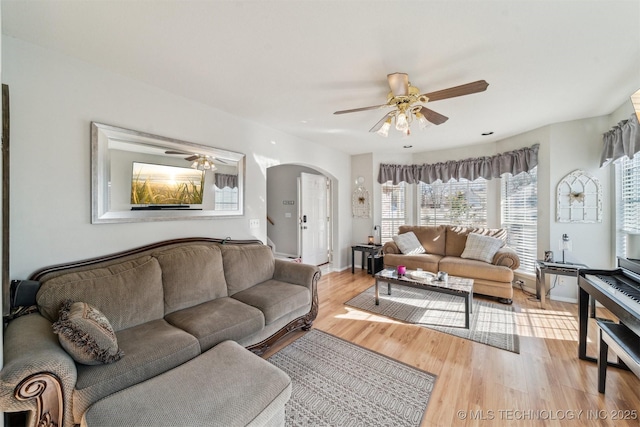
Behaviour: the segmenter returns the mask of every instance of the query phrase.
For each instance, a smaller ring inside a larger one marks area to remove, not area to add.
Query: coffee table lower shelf
[[[439,282],[435,280],[418,280],[410,277],[410,271],[404,276],[398,276],[396,271],[386,269],[375,274],[375,304],[379,306],[379,282],[387,282],[387,293],[391,296],[391,284],[395,284],[420,289],[425,289],[436,292],[461,297],[465,300],[465,328],[469,330],[470,324],[470,316],[472,312],[473,300],[473,279],[464,278],[455,276],[449,276],[447,281]]]

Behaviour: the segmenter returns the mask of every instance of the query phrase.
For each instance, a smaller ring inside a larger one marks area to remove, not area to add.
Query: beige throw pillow
[[[475,233],[468,234],[464,251],[459,257],[469,259],[473,259],[490,263],[492,262],[495,255],[500,248],[504,245],[504,241],[501,239],[482,235]]]
[[[421,244],[418,239],[414,232],[409,232],[391,237],[403,254],[420,254],[426,252]]]
[[[59,319],[52,326],[62,346],[76,362],[87,365],[94,365],[111,363],[120,359],[124,354],[118,347],[115,333],[107,318],[96,308],[84,302],[74,302],[67,300],[61,304]]]

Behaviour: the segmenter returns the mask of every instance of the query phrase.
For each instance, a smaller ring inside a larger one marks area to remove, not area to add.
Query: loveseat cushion
[[[92,366],[84,365],[78,365],[77,381],[73,396],[73,411],[75,423],[79,423],[83,414],[91,404],[108,395],[144,381],[178,366],[200,354],[200,347],[196,338],[160,319],[120,331],[116,334],[120,348],[124,351],[125,356],[117,362],[107,365]]]
[[[438,266],[442,256],[433,254],[403,255],[401,254],[384,254],[384,265],[387,267],[396,267],[399,265],[404,265],[409,270],[415,270],[420,268],[426,271],[435,272],[439,271]]]
[[[449,256],[460,257],[465,248],[468,234],[473,232],[482,235],[498,238],[506,242],[507,236],[507,231],[503,229],[494,229],[473,227],[455,226],[447,226],[446,231],[446,249],[444,255]]]
[[[223,297],[188,308],[174,312],[165,317],[168,322],[196,337],[200,344],[202,352],[206,351],[222,341],[229,340],[237,341],[242,338],[258,332],[264,328],[265,320],[263,313],[258,309],[232,298]]]
[[[228,295],[231,296],[236,293],[273,278],[275,267],[275,259],[270,247],[266,245],[257,244],[255,245],[221,245],[224,268],[224,272],[228,289]]]
[[[465,259],[458,257],[450,257],[448,256],[441,259],[439,265],[439,269],[446,272],[450,275],[478,279],[483,279],[498,282],[512,282],[514,275],[513,270],[504,266],[498,266],[481,261],[469,259]]]
[[[417,254],[425,253],[425,250],[413,231],[408,232],[393,236],[392,238],[402,253],[410,255]]]
[[[311,303],[311,293],[309,289],[305,287],[275,280],[269,280],[242,291],[234,294],[233,298],[251,306],[258,308],[263,312],[266,324],[270,324],[283,316],[296,310],[302,308],[310,309]]]
[[[502,240],[494,237],[482,235],[475,233],[469,233],[467,239],[463,253],[461,254],[461,258],[472,259],[482,261],[489,263],[493,261],[496,252],[506,243]]]
[[[162,273],[157,260],[149,256],[145,256],[109,266],[64,274],[42,282],[36,298],[40,312],[51,322],[56,321],[62,302],[68,299],[87,303],[95,307],[106,316],[115,331],[124,329],[162,318],[164,313]]]
[[[446,227],[445,225],[433,226],[415,226],[405,225],[399,227],[398,232],[399,235],[409,232],[413,232],[421,243],[426,252],[430,254],[443,255],[445,254],[445,239]]]
[[[162,270],[162,279],[164,290],[164,306],[165,314],[196,305],[217,298],[227,296],[227,286],[224,273],[221,250],[216,246],[188,245],[173,248],[152,254],[157,258]]]

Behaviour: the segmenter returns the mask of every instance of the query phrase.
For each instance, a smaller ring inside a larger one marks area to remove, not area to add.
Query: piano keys
[[[586,346],[588,329],[588,301],[590,296],[605,307],[640,339],[640,260],[631,260],[619,257],[618,262],[619,268],[612,270],[606,270],[584,269],[579,271],[578,279],[579,291],[579,336],[578,355],[580,359],[596,362],[597,358],[587,355]],[[613,362],[608,365],[619,366]]]

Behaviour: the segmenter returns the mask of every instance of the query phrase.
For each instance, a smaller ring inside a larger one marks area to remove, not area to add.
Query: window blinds
[[[445,224],[482,227],[487,227],[487,180],[479,178],[474,181],[463,179],[458,181],[452,180],[445,183],[439,180],[431,184],[420,183],[417,187],[419,204],[419,225],[438,225]]]
[[[507,245],[515,250],[520,258],[521,264],[519,270],[529,273],[534,273],[537,254],[537,167],[530,171],[521,173],[515,176],[508,174],[503,175],[501,185],[501,198],[502,202],[501,217],[502,228],[506,229],[508,233]]]
[[[397,235],[398,227],[405,224],[406,220],[405,197],[405,183],[402,182],[396,186],[388,182],[381,186],[382,197],[381,198],[381,242],[384,243],[391,240],[393,235]]]

